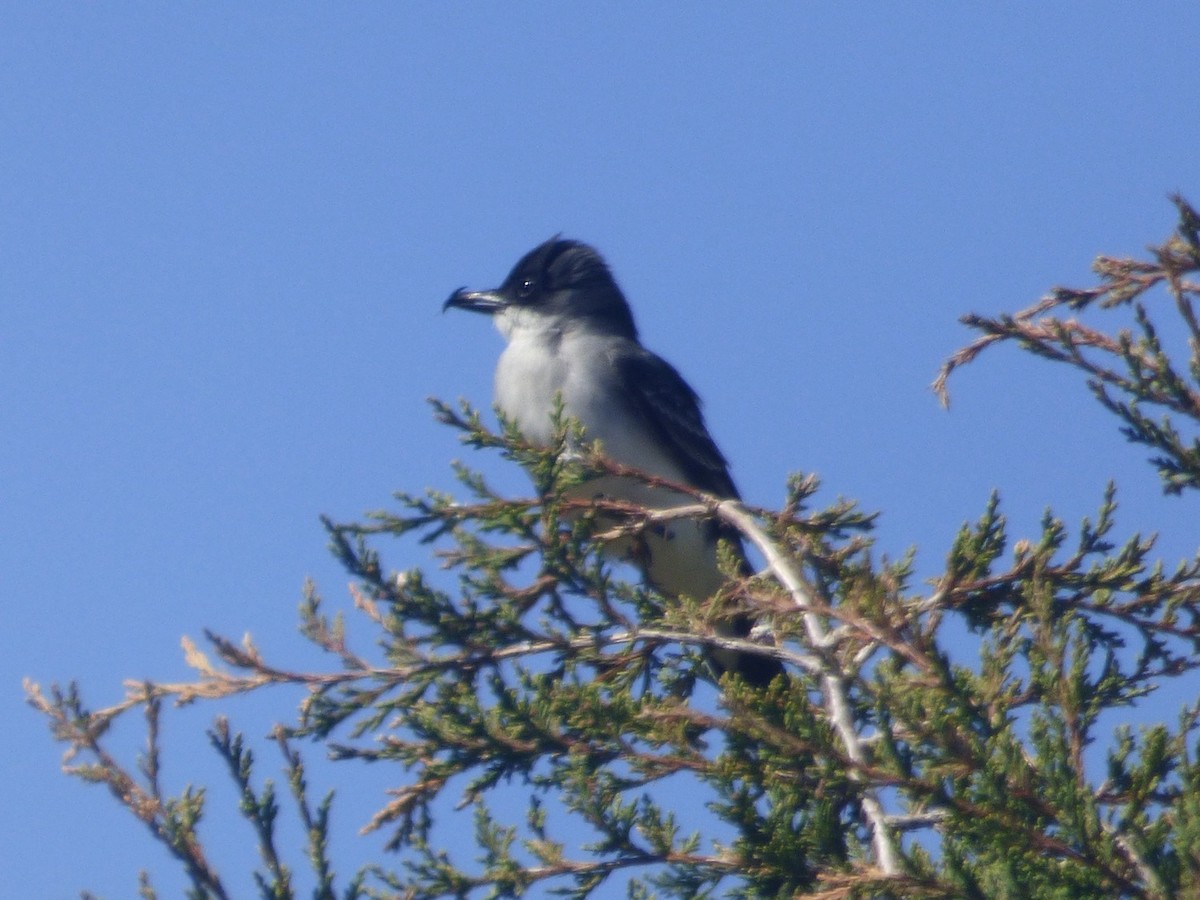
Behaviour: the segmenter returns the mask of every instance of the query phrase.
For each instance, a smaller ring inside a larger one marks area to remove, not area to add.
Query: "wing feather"
[[[622,390],[634,413],[684,474],[689,485],[720,497],[738,499],[739,495],[730,475],[728,464],[709,433],[704,421],[699,397],[673,366],[639,345],[635,350],[619,353],[612,358]],[[711,662],[718,673],[731,670],[755,686],[764,687],[785,670],[779,661],[764,655],[736,652],[712,654]],[[755,620],[745,612],[732,609],[730,617],[718,626],[718,631],[740,637],[750,636]],[[740,558],[743,574],[749,575],[751,571],[737,530],[722,523],[712,523],[712,535],[729,541]]]
[[[636,351],[622,352],[613,359],[623,397],[627,398],[634,414],[683,472],[689,485],[721,497],[738,499],[739,495],[730,475],[728,464],[707,430],[703,417],[699,397],[672,365],[644,348],[637,347]]]

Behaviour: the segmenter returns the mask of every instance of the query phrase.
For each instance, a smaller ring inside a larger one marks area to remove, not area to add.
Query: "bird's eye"
[[[518,295],[523,298],[527,298],[533,294],[537,286],[535,279],[527,278],[520,283],[518,290]]]

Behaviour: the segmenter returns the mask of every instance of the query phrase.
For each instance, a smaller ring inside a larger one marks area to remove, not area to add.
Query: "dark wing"
[[[697,395],[672,366],[654,354],[638,346],[613,355],[613,361],[624,396],[628,398],[633,411],[656,437],[683,472],[689,485],[723,498],[740,498],[730,475],[727,462],[706,429]],[[733,671],[753,686],[764,687],[784,671],[782,664],[771,656],[742,652],[710,654],[710,662],[717,672]],[[740,560],[743,575],[748,575],[752,572],[745,557],[739,533],[731,526],[713,523],[713,536],[729,541]],[[724,624],[727,633],[740,637],[749,636],[755,621],[749,614],[731,608],[731,614]]]
[[[696,393],[670,364],[640,346],[635,346],[614,355],[612,362],[616,370],[623,396],[627,398],[633,411],[682,471],[689,485],[723,498],[739,498],[738,493],[729,473],[727,462],[715,444],[705,425]]]

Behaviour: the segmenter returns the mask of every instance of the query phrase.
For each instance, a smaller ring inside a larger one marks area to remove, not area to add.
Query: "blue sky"
[[[392,491],[452,486],[448,461],[463,454],[452,433],[432,422],[424,398],[465,396],[485,407],[501,338],[480,319],[439,313],[452,288],[496,285],[520,254],[557,231],[592,242],[607,256],[634,309],[645,342],[676,365],[705,399],[709,423],[749,501],[776,504],[789,471],[819,472],[827,499],[845,495],[881,511],[880,550],[894,556],[916,545],[922,575],[936,574],[955,532],[999,488],[1016,536],[1034,534],[1046,505],[1075,525],[1094,510],[1110,477],[1120,484],[1119,534],[1161,531],[1167,564],[1195,550],[1196,498],[1162,498],[1154,474],[1072,376],[1006,348],[956,377],[952,411],[941,411],[928,387],[942,359],[969,337],[957,316],[1023,308],[1054,284],[1087,285],[1094,255],[1136,253],[1172,229],[1171,190],[1200,202],[1200,81],[1192,75],[1200,12],[1188,4],[1079,3],[1007,10],[976,4],[650,4],[28,4],[0,10],[0,384],[0,600],[7,622],[0,644],[5,780],[0,867],[12,896],[133,895],[137,869],[150,867],[166,897],[182,884],[163,854],[104,792],[64,778],[44,723],[23,705],[19,679],[80,680],[95,707],[118,700],[123,678],[184,678],[179,636],[250,631],[267,651],[295,665],[316,659],[294,631],[302,581],[311,576],[340,605],[347,580],[328,556],[318,514],[346,520],[387,505]],[[186,710],[167,725],[169,783],[221,780],[210,754],[191,744],[213,711]],[[375,774],[341,812],[343,857],[386,780]],[[289,697],[235,706],[234,723],[261,734]],[[250,837],[233,831],[219,842],[232,878]],[[1171,720],[1197,684],[1145,715]],[[394,567],[427,561],[412,547],[389,554]]]

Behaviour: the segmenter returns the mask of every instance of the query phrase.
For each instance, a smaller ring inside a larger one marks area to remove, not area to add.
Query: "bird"
[[[544,446],[551,442],[555,404],[582,426],[585,440],[597,443],[604,458],[642,473],[726,499],[740,499],[727,462],[705,424],[699,396],[672,365],[642,345],[629,304],[602,255],[589,244],[555,236],[523,255],[497,289],[474,291],[459,287],[443,304],[443,311],[455,308],[489,315],[507,342],[495,369],[494,400],[499,410],[532,444]],[[661,528],[647,529],[635,555],[628,540],[604,548],[609,555],[623,555],[640,564],[645,581],[666,598],[709,599],[729,581],[718,566],[718,541],[727,540],[737,555],[744,575],[750,571],[736,530],[708,518],[669,518]],[[628,476],[600,476],[585,485],[590,496],[630,502],[649,509],[666,509],[695,503],[690,495]],[[784,671],[781,662],[764,649],[763,653],[717,649],[706,655],[718,678],[728,670],[755,687],[764,687]],[[755,623],[746,612],[732,611],[714,629],[725,636],[748,637]]]

